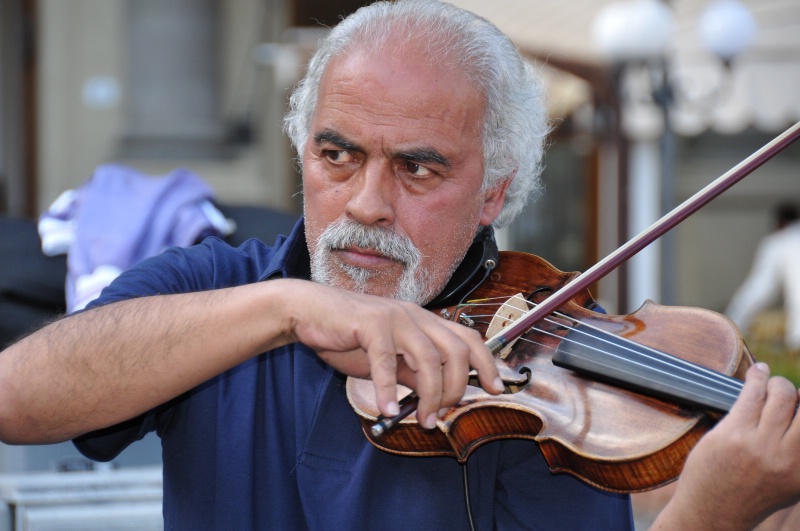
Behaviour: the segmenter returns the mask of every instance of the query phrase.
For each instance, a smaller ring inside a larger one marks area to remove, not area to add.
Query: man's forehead
[[[413,128],[421,128],[434,139],[438,135],[451,135],[475,137],[480,135],[484,104],[482,93],[463,71],[439,69],[438,65],[399,51],[386,58],[374,53],[354,50],[349,53],[335,58],[330,62],[321,80],[315,112],[314,128],[311,132],[312,137],[327,127],[347,137],[347,129],[359,128],[359,121],[365,127],[397,127],[409,129],[409,140],[422,131],[413,132]]]
[[[340,53],[331,58],[323,74],[323,80],[331,74],[348,72],[354,81],[367,80],[369,74],[377,69],[389,69],[396,75],[399,83],[405,78],[446,79],[449,86],[458,85],[459,90],[468,90],[483,93],[483,88],[472,77],[454,52],[444,50],[445,46],[424,42],[424,38],[407,38],[400,35],[393,35],[381,41],[378,45],[356,41]]]

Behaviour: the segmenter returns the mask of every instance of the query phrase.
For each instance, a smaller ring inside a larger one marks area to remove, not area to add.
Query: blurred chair
[[[36,222],[0,215],[0,346],[5,346],[22,335],[39,327],[45,322],[66,312],[65,287],[67,264],[65,255],[50,257],[43,255]],[[264,207],[241,205],[217,205],[221,212],[236,223],[236,231],[225,239],[234,246],[250,238],[257,238],[271,245],[279,234],[288,234],[299,216]]]
[[[14,339],[31,330],[43,322],[65,312],[66,308],[65,295],[65,283],[67,268],[65,255],[48,257],[42,253],[36,222],[0,215],[0,345],[5,346]]]

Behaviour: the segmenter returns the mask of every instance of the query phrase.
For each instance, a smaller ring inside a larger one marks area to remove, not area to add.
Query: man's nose
[[[377,225],[388,226],[394,224],[395,210],[395,202],[398,192],[396,179],[388,164],[377,161],[365,164],[351,180],[352,185],[350,198],[346,206],[346,212],[349,217],[364,225]]]

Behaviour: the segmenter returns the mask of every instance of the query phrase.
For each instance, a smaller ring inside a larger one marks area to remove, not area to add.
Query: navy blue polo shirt
[[[259,355],[138,418],[74,440],[81,453],[96,460],[111,460],[129,444],[155,429],[162,442],[164,470],[164,520],[166,529],[194,530],[203,529],[372,529],[393,530],[468,529],[461,464],[449,457],[401,457],[378,450],[364,438],[358,418],[347,402],[343,377],[320,360],[313,351],[300,344],[293,344]],[[535,442],[507,439],[482,445],[468,460],[470,504],[477,529],[604,529],[622,530],[633,528],[629,496],[606,493],[588,486],[570,476],[551,474]],[[235,248],[213,237],[189,249],[172,249],[144,262],[121,275],[93,305],[141,296],[215,289],[284,277],[309,278],[309,258],[301,220],[288,238],[280,237],[272,248],[252,239]]]

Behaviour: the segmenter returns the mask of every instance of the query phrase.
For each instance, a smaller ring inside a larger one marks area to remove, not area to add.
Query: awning
[[[734,60],[730,74],[726,73],[721,61],[703,48],[697,29],[701,14],[711,0],[673,0],[668,3],[675,12],[675,31],[668,59],[671,74],[670,79],[676,91],[676,100],[671,110],[673,127],[679,134],[692,135],[711,129],[728,134],[752,127],[768,132],[780,131],[800,120],[800,3],[795,0],[742,0],[754,16],[758,28],[756,37],[750,48]],[[571,0],[558,2],[541,0],[451,0],[453,4],[463,7],[493,21],[521,48],[544,58],[603,66],[606,62],[592,41],[592,25],[597,15],[612,0]],[[581,88],[581,82],[565,75],[545,75],[550,88],[554,114],[562,114],[588,97],[589,86]]]

